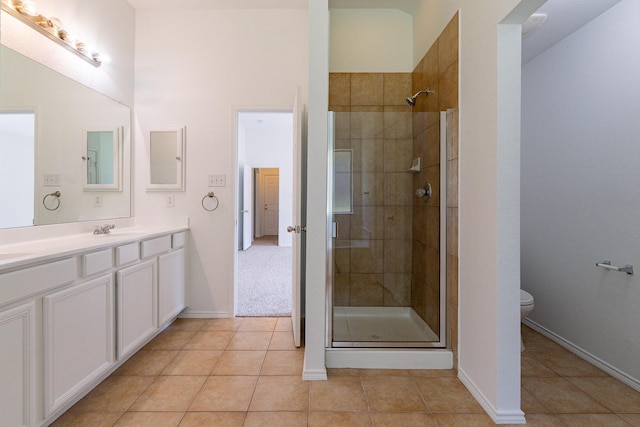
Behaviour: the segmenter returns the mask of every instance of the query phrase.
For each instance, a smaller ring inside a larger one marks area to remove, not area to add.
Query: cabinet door
[[[159,326],[176,317],[185,307],[185,294],[184,249],[180,249],[173,252],[163,255],[159,257],[159,272],[158,276],[159,284],[159,305],[158,309],[159,319]]]
[[[44,347],[45,417],[49,416],[109,369],[114,362],[114,295],[112,274],[110,274],[48,295],[43,298]]]
[[[117,303],[118,359],[122,359],[134,351],[150,336],[157,330],[156,321],[157,315],[155,302],[157,297],[156,288],[156,260],[152,259],[117,272]]]
[[[0,312],[0,412],[2,416],[2,424],[9,426],[28,426],[33,424],[33,413],[35,409],[33,405],[35,345],[35,304],[31,302],[20,306]]]

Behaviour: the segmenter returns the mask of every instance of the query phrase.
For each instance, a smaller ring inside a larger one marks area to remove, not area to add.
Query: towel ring
[[[219,204],[219,200],[218,199],[213,192],[209,192],[202,198],[202,202],[201,202],[203,209],[210,212],[214,211],[218,208]],[[206,207],[205,204],[205,199],[208,199],[206,198],[210,198],[215,200],[215,205],[216,206],[211,209]]]
[[[60,206],[60,198],[61,194],[60,190],[55,192],[51,193],[45,195],[42,201],[43,205],[46,209],[50,211],[54,211],[58,209]],[[55,197],[56,202],[58,203],[54,206],[56,207],[51,208],[47,206],[46,201],[48,197]]]

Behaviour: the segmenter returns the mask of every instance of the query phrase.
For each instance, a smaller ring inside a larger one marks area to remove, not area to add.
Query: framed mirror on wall
[[[151,130],[149,136],[149,183],[147,187],[147,191],[183,191],[185,188],[185,159],[186,127],[174,127]]]
[[[85,128],[83,131],[83,138],[82,140],[85,144],[86,151],[82,158],[86,165],[84,169],[85,191],[121,191],[121,142],[122,127],[98,127],[96,128]]]

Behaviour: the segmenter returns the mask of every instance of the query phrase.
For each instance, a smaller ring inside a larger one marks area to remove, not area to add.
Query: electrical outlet
[[[102,207],[102,195],[98,194],[96,195],[94,195],[94,207]]]
[[[167,205],[165,206],[170,207],[175,207],[175,195],[173,194],[168,194],[167,197],[166,201]]]
[[[208,178],[208,186],[211,187],[222,187],[226,186],[226,175],[222,174],[220,175],[209,175]]]

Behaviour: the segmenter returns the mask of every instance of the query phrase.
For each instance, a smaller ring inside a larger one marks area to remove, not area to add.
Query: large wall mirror
[[[130,132],[131,114],[129,108],[4,46],[0,46],[0,190],[4,196],[0,211],[0,228],[120,218],[131,216],[130,159]]]

